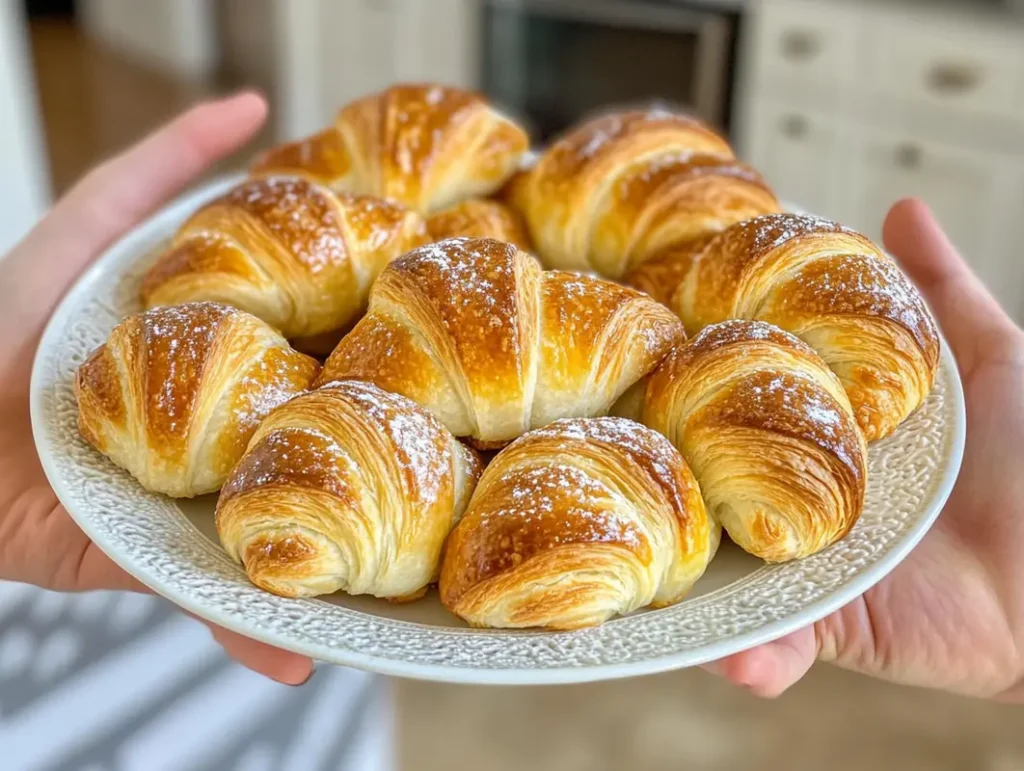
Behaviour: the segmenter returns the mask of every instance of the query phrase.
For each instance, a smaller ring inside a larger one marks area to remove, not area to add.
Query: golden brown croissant
[[[641,397],[641,421],[667,437],[691,466],[709,511],[723,524],[733,541],[752,554],[774,563],[810,555],[836,542],[852,528],[862,511],[866,480],[866,447],[841,383],[812,349],[794,336],[762,322],[732,321],[712,326],[672,352],[649,379]]]
[[[444,605],[474,626],[570,629],[593,625],[646,606],[663,607],[680,601],[704,572],[719,546],[721,528],[706,512],[697,484],[684,460],[664,437],[625,418],[564,419],[522,436],[496,456],[485,471],[465,516],[449,538],[439,582]]]
[[[79,367],[75,380],[80,432],[89,443],[135,477],[148,490],[178,497],[189,497],[216,491],[240,457],[260,421],[271,409],[308,388],[320,368],[316,361],[291,349],[277,332],[252,315],[215,303],[194,303],[154,310],[128,317],[113,330],[108,340]]]
[[[514,245],[525,251],[531,251],[531,245],[523,222],[519,213],[508,206],[496,200],[471,199],[430,216],[426,222],[432,240],[439,241],[454,237],[490,238]]]
[[[472,451],[461,445],[435,418],[409,400],[366,383],[338,382],[299,397],[274,412],[262,423],[222,491],[216,511],[216,527],[227,554],[244,565],[249,578],[259,587],[281,596],[304,597],[340,591],[399,600],[416,599],[437,576],[443,543],[464,509],[479,476],[481,466]]]
[[[933,385],[939,358],[939,341],[936,326],[920,294],[891,259],[865,237],[835,223],[811,217],[777,213],[738,224],[714,239],[696,258],[670,302],[691,334],[708,324],[728,319],[759,319],[776,325],[802,338],[827,362],[845,386],[860,426],[869,441],[887,436],[924,401]]]
[[[431,410],[458,437],[469,437],[477,447],[495,449],[529,430],[566,417],[589,417],[605,413],[625,390],[650,371],[683,336],[682,326],[669,310],[642,293],[603,280],[555,271],[542,271],[536,259],[513,246],[489,239],[451,239],[417,249],[389,265],[372,289],[369,312],[341,342],[329,358],[319,382],[350,378],[368,380],[389,391],[403,394]]]
[[[329,189],[296,177],[249,180],[202,207],[179,229],[170,248],[153,265],[143,280],[142,299],[146,307],[202,300],[223,302],[254,314],[293,339],[333,332],[352,322],[365,307],[370,286],[389,260],[430,240],[423,218],[401,205],[366,196],[332,193]]]
[[[485,197],[498,189],[516,170],[529,145],[527,132],[494,109],[480,94],[462,89],[428,84],[400,84],[352,102],[339,111],[333,127],[306,139],[273,148],[254,159],[249,171],[257,175],[282,172],[300,174],[334,189],[390,198],[427,214],[472,197]]]
[[[773,193],[757,172],[737,162],[727,142],[707,127],[691,119],[667,112],[631,112],[609,114],[586,122],[550,147],[530,171],[518,174],[503,192],[524,214],[539,255],[549,267],[593,271],[616,280],[666,249],[691,247],[736,222],[780,209]]]

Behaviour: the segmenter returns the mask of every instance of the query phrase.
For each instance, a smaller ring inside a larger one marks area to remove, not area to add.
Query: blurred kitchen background
[[[933,206],[966,256],[1011,314],[1024,319],[1024,253],[1019,234],[1024,212],[1024,3],[1013,0],[77,0],[0,0],[0,253],[14,243],[82,172],[201,97],[253,84],[266,91],[272,103],[272,120],[255,144],[221,168],[237,167],[258,147],[320,129],[346,101],[399,80],[433,80],[479,88],[528,124],[539,143],[608,104],[670,104],[704,118],[729,134],[742,157],[760,169],[786,201],[878,236],[886,208],[900,196],[919,195]],[[402,769],[553,769],[867,769],[1005,771],[1024,768],[1023,710],[887,686],[821,666],[780,702],[764,703],[697,670],[611,684],[543,689],[474,688],[387,681],[324,667],[300,690],[270,685],[224,660],[203,629],[154,599],[109,595],[69,598],[0,583],[0,768],[124,771],[167,769]]]

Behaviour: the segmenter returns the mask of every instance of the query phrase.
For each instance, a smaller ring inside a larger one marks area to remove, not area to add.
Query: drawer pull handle
[[[919,146],[911,144],[905,144],[898,147],[896,151],[896,162],[899,167],[908,170],[917,170],[923,165],[924,157],[923,151]]]
[[[810,125],[807,119],[798,115],[792,115],[782,119],[781,129],[783,134],[788,138],[795,140],[800,140],[805,138],[810,132]]]
[[[982,80],[982,74],[976,68],[969,65],[955,64],[938,64],[930,69],[927,76],[928,87],[933,91],[944,96],[962,95],[976,89]]]
[[[821,47],[819,38],[812,32],[804,30],[789,30],[782,35],[782,49],[785,57],[793,61],[807,61],[814,58],[819,52]]]

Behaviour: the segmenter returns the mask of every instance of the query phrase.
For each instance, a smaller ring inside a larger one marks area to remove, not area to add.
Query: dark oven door
[[[680,108],[728,132],[728,110],[731,97],[732,65],[738,18],[733,14],[682,0],[485,0],[483,61],[485,90],[492,98],[527,122],[535,139],[543,143],[594,112],[614,107],[659,104]]]

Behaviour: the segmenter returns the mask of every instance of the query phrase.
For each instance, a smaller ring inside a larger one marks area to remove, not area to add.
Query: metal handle
[[[794,29],[787,31],[783,34],[781,43],[784,56],[792,61],[805,62],[815,58],[821,50],[821,40],[814,32],[807,30]]]
[[[798,141],[804,139],[810,132],[810,123],[805,117],[798,115],[790,115],[783,119],[781,126],[782,132],[787,138]]]
[[[933,91],[945,96],[962,95],[975,89],[980,85],[983,76],[981,71],[975,66],[968,64],[947,62],[937,64],[930,69],[927,74],[927,85]]]
[[[899,146],[896,151],[896,164],[900,167],[907,170],[917,170],[923,165],[924,159],[924,152],[920,146],[908,143]]]

